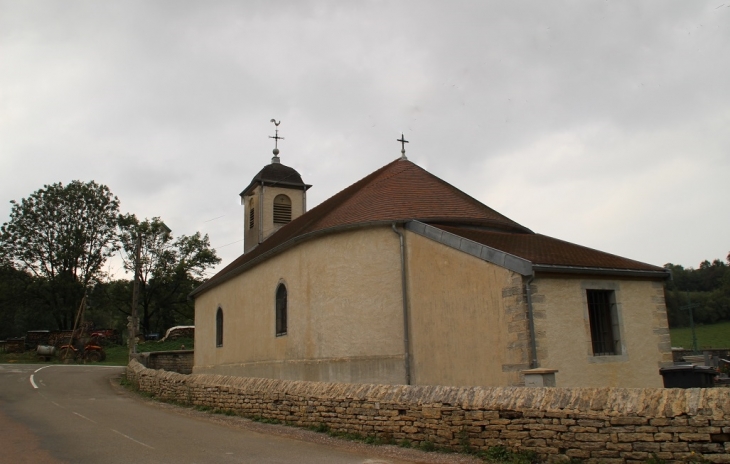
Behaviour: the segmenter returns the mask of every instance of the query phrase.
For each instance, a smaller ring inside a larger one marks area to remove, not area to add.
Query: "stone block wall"
[[[416,445],[427,441],[441,447],[461,449],[467,444],[475,449],[486,449],[502,444],[514,451],[532,450],[549,462],[558,462],[576,458],[588,463],[620,463],[643,462],[653,455],[668,462],[697,462],[730,463],[730,389],[525,388],[521,387],[459,387],[345,384],[234,377],[201,374],[185,375],[146,368],[133,360],[127,368],[127,378],[142,390],[162,399],[193,405],[234,411],[244,416],[273,419],[299,426],[317,426],[324,424],[334,431],[360,434],[398,441],[407,440]]]
[[[149,369],[157,369],[184,374],[191,374],[193,369],[194,359],[194,350],[176,350],[174,351],[164,351],[158,352],[138,353],[135,357],[138,362]]]

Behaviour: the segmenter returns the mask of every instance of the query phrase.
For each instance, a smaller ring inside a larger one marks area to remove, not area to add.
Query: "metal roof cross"
[[[403,133],[402,133],[400,139],[397,139],[397,141],[401,142],[402,146],[401,153],[402,154],[401,159],[406,159],[405,152],[405,143],[409,143],[409,141],[405,140]]]
[[[275,132],[275,136],[269,136],[269,138],[271,138],[275,139],[275,149],[277,152],[274,154],[278,154],[278,144],[278,140],[284,140],[284,138],[278,136],[278,125],[280,124],[280,120],[278,123],[275,119],[271,119],[271,123],[272,121],[274,123],[276,127]]]
[[[405,152],[405,143],[409,143],[409,141],[405,140],[402,132],[400,139],[397,139],[397,141],[401,142],[402,146],[402,152]]]

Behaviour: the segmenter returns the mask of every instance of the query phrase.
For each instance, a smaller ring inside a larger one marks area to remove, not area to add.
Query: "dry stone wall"
[[[193,369],[194,359],[194,350],[177,350],[173,351],[167,351],[138,353],[133,356],[142,366],[152,369],[159,369],[167,371],[176,372],[182,374],[191,374]]]
[[[643,462],[655,456],[668,462],[699,462],[730,463],[730,389],[648,389],[402,386],[328,383],[233,377],[205,374],[183,375],[171,372],[148,369],[133,360],[127,368],[127,378],[144,391],[164,400],[234,411],[244,416],[272,419],[298,426],[326,426],[333,431],[373,436],[397,441],[408,440],[415,445],[430,442],[441,447],[461,449],[467,444],[476,450],[502,445],[514,451],[532,450],[549,462],[567,461],[574,458],[590,463],[620,463]]]

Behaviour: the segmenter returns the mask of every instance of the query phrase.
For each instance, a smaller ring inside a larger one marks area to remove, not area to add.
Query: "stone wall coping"
[[[148,352],[148,355],[153,356],[171,354],[190,354],[195,353],[193,349],[188,350],[188,349],[184,350],[176,350],[156,351]]]
[[[185,375],[172,372],[149,370],[133,359],[128,366],[136,375],[154,375],[169,382],[223,388],[249,392],[259,391],[315,399],[351,399],[407,405],[454,405],[466,410],[513,411],[537,411],[606,416],[636,416],[652,418],[701,415],[713,419],[730,418],[730,389],[721,388],[695,389],[637,388],[582,388],[476,387],[420,386],[331,383],[227,376],[211,374],[195,374]]]

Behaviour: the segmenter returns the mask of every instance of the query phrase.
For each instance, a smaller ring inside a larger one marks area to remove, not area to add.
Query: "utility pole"
[[[132,303],[131,316],[128,318],[129,322],[128,326],[129,330],[129,356],[131,360],[136,351],[136,335],[138,317],[137,312],[139,289],[140,265],[141,243],[141,235],[139,231],[137,233],[135,253],[135,266]]]
[[[696,335],[694,322],[693,317],[693,312],[694,308],[700,307],[700,304],[692,304],[690,297],[689,292],[687,292],[687,296],[688,304],[684,305],[679,308],[682,310],[689,310],[689,317],[692,336],[692,340],[693,352],[696,353],[698,352],[698,341]]]

